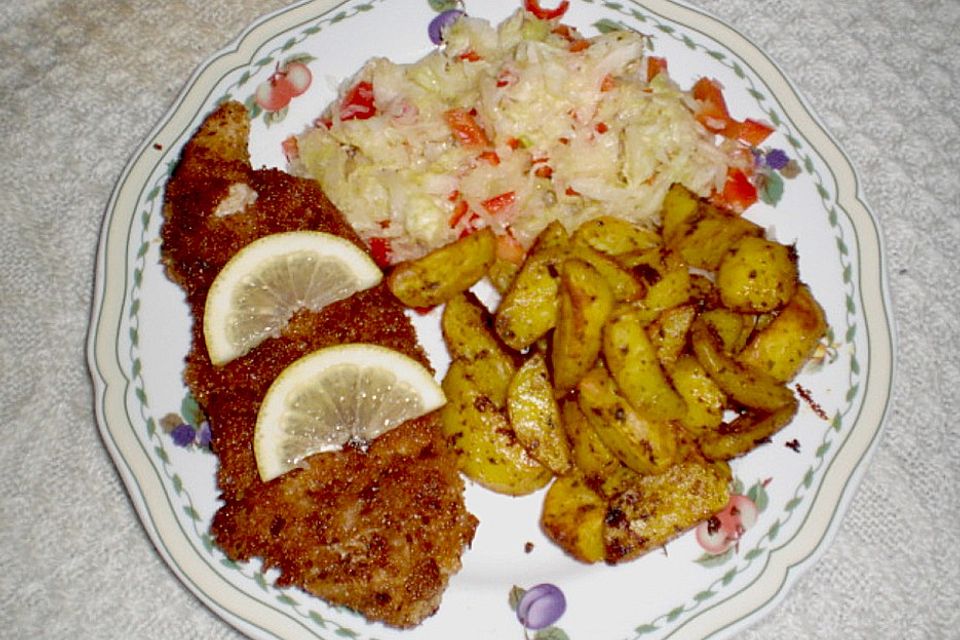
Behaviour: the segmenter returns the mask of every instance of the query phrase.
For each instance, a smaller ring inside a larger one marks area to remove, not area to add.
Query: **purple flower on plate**
[[[566,607],[566,602],[564,594],[556,585],[544,583],[535,586],[524,592],[518,601],[516,611],[518,619],[525,628],[536,630],[545,628],[556,622],[564,614]]]
[[[196,439],[198,446],[205,448],[209,448],[212,437],[211,429],[208,421],[203,421],[200,426]]]
[[[428,35],[430,39],[434,44],[438,45],[442,43],[447,29],[462,16],[466,14],[461,9],[450,9],[442,12],[432,19],[428,26]]]
[[[774,170],[782,170],[789,162],[789,158],[783,150],[774,148],[767,152],[765,158],[765,162],[766,166]]]
[[[196,438],[197,432],[193,425],[182,423],[171,430],[171,437],[176,445],[182,447],[187,447],[193,444]]]

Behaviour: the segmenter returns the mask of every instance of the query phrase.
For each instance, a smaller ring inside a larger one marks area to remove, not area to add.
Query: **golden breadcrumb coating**
[[[437,412],[404,424],[376,439],[366,451],[351,449],[308,457],[306,466],[263,484],[258,475],[252,442],[258,407],[269,385],[288,364],[318,348],[349,342],[367,342],[393,348],[430,367],[413,327],[400,304],[382,284],[316,312],[300,311],[278,337],[269,339],[244,356],[221,367],[211,365],[202,332],[205,297],[216,274],[235,253],[255,239],[272,233],[305,229],[325,231],[364,245],[315,183],[272,169],[252,169],[247,148],[249,125],[244,106],[229,101],[209,116],[186,146],[165,191],[162,257],[168,276],[183,288],[193,316],[192,346],[186,360],[185,381],[212,426],[212,447],[219,460],[217,480],[223,502],[210,527],[216,543],[235,561],[261,557],[265,568],[279,568],[278,586],[295,585],[326,600],[355,610],[367,617],[397,627],[412,627],[436,611],[450,576],[460,570],[462,553],[471,542],[478,522],[464,507],[463,486],[454,455],[441,434]],[[216,208],[236,184],[257,194],[228,215],[219,215]]]

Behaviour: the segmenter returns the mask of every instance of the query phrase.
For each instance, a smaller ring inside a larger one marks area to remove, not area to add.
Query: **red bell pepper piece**
[[[544,20],[551,20],[563,16],[569,8],[569,0],[562,0],[556,8],[552,9],[545,9],[540,6],[539,0],[524,0],[524,9],[539,19]]]
[[[522,264],[525,254],[525,250],[518,240],[511,235],[509,229],[505,234],[496,236],[496,253],[497,257],[515,264]]]
[[[667,60],[663,57],[649,56],[647,58],[647,66],[646,70],[647,76],[647,82],[649,82],[661,72],[667,72],[668,68]]]
[[[498,166],[500,163],[500,157],[495,151],[491,150],[487,150],[479,153],[478,159],[483,160],[494,166]]]
[[[758,191],[744,172],[738,169],[730,169],[722,193],[718,194],[719,203],[726,206],[739,214],[758,200]]]
[[[748,118],[742,122],[738,123],[733,127],[731,132],[735,138],[743,141],[752,146],[758,146],[775,130],[771,126],[759,121]]]
[[[451,228],[456,227],[461,220],[468,212],[468,205],[465,200],[460,200],[455,207],[453,212],[450,217],[448,223]]]
[[[722,91],[722,87],[714,80],[702,76],[694,85],[692,89],[692,95],[699,103],[699,109],[695,115],[698,121],[710,130],[718,133],[722,132],[735,122],[730,116]]]
[[[516,199],[516,194],[512,190],[492,197],[480,203],[490,214],[497,215],[515,203]]]
[[[741,122],[736,120],[730,116],[722,91],[722,87],[714,79],[702,78],[693,85],[692,95],[700,104],[699,109],[695,115],[698,121],[710,130],[733,140],[740,140],[752,146],[758,146],[773,132],[773,128],[766,124],[749,118]]]
[[[490,146],[490,142],[484,130],[479,124],[471,112],[462,108],[457,108],[446,111],[444,115],[448,124],[461,144],[470,147],[486,147]]]
[[[356,119],[361,120],[370,118],[376,114],[376,108],[374,102],[374,96],[373,87],[371,83],[367,81],[361,81],[352,87],[345,95],[341,103],[340,110],[340,117],[341,121],[346,121]]]
[[[574,29],[572,29],[569,25],[563,24],[559,24],[551,30],[551,33],[555,34],[563,38],[572,43],[579,38]]]
[[[298,141],[296,137],[291,135],[280,144],[285,157],[289,163],[299,158],[299,154]]]
[[[391,252],[390,241],[388,238],[376,237],[372,237],[368,242],[372,257],[376,264],[381,267],[385,267],[389,265],[391,261]]]

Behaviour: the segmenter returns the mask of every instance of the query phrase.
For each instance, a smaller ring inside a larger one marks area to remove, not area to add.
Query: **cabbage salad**
[[[485,226],[496,231],[504,254],[522,253],[549,222],[559,219],[569,230],[598,215],[614,215],[640,224],[653,224],[670,184],[680,183],[701,197],[723,192],[731,178],[749,171],[753,160],[748,147],[735,135],[721,135],[731,123],[718,85],[709,81],[700,93],[682,90],[670,78],[663,59],[645,56],[647,36],[631,31],[617,31],[586,38],[557,19],[543,19],[522,8],[497,26],[463,14],[444,28],[442,45],[415,63],[397,64],[383,58],[372,58],[342,89],[339,96],[292,146],[292,171],[315,178],[384,265],[415,258]]]

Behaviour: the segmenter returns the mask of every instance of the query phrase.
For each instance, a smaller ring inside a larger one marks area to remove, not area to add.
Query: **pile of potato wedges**
[[[640,227],[613,216],[593,219],[570,232],[556,221],[544,229],[519,265],[497,258],[497,236],[486,228],[417,260],[397,265],[386,279],[398,299],[417,309],[443,304],[442,331],[452,361],[442,383],[448,401],[442,410],[442,423],[466,476],[495,492],[524,495],[547,487],[540,524],[547,535],[578,561],[617,563],[639,557],[721,510],[727,504],[732,477],[728,462],[764,443],[793,419],[799,404],[788,384],[810,357],[827,331],[824,312],[799,278],[795,249],[765,238],[763,228],[676,185],[667,193],[657,226]],[[498,306],[489,311],[469,289],[485,276],[501,294]]]

